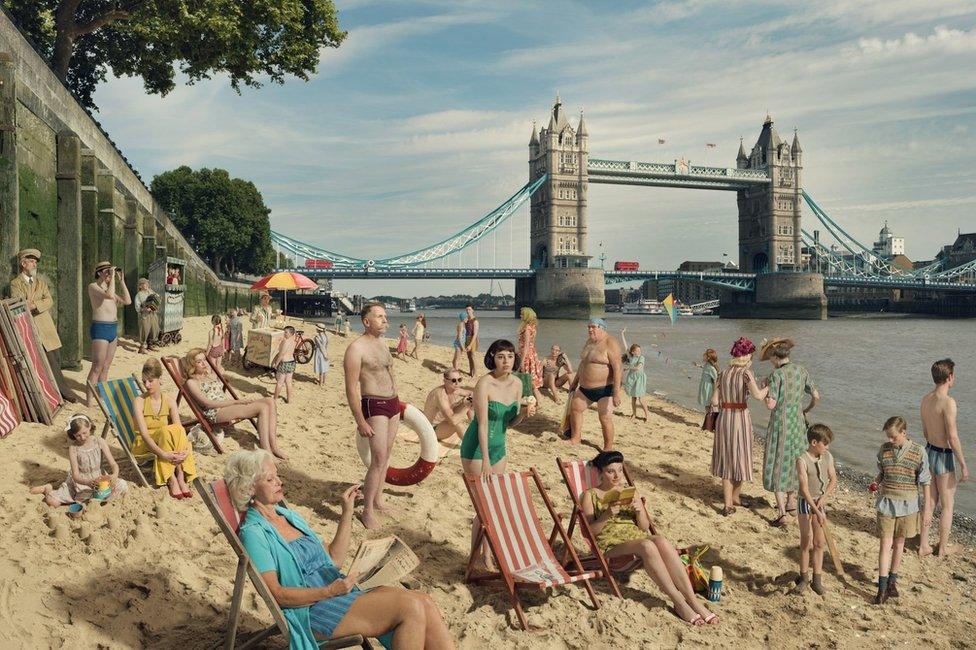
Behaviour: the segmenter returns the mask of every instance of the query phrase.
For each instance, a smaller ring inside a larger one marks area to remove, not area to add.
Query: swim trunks
[[[930,470],[933,476],[954,472],[954,457],[952,449],[938,447],[931,444],[926,444],[926,449]]]
[[[592,402],[598,402],[601,398],[612,397],[613,393],[613,384],[609,384],[602,387],[587,388],[580,386],[579,389],[586,399]]]
[[[280,361],[276,369],[277,373],[282,374],[290,374],[294,373],[296,366],[296,361],[292,360],[293,361]]]
[[[383,416],[391,419],[400,415],[400,402],[397,396],[383,398],[366,396],[361,399],[362,412],[366,419],[377,416]]]
[[[802,496],[798,496],[797,502],[798,510],[799,514],[807,515],[811,515],[812,513],[810,505]],[[822,511],[827,512],[827,508],[825,506],[820,508]]]
[[[90,338],[93,340],[104,340],[110,343],[117,339],[118,325],[117,321],[108,322],[96,321],[92,321],[90,328]]]

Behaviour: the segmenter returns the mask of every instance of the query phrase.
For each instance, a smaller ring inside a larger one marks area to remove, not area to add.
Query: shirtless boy
[[[456,434],[459,438],[463,437],[465,429],[470,421],[473,414],[472,399],[472,391],[459,387],[463,377],[460,371],[452,368],[443,373],[443,383],[431,391],[426,398],[423,411],[425,415],[434,427],[438,440],[442,441]]]
[[[293,377],[296,366],[294,355],[296,345],[295,328],[291,326],[286,326],[276,354],[271,363],[276,372],[276,386],[274,390],[274,398],[276,402],[284,385],[286,393],[285,400],[286,404],[291,402],[292,394]]]
[[[621,400],[622,361],[620,344],[606,332],[606,322],[601,318],[591,318],[587,327],[588,339],[581,353],[581,360],[577,374],[570,387],[571,391],[578,388],[573,394],[570,410],[571,443],[580,443],[583,413],[592,403],[596,402],[604,441],[603,451],[613,450],[614,429],[612,408],[620,406]]]
[[[346,396],[360,435],[369,439],[371,457],[364,483],[364,505],[360,520],[368,530],[380,527],[375,511],[388,512],[381,493],[400,418],[399,401],[391,368],[392,358],[386,341],[382,336],[388,328],[386,313],[382,303],[370,302],[365,304],[360,313],[365,334],[349,345],[343,359]]]
[[[94,273],[94,282],[88,285],[88,293],[92,310],[92,322],[90,328],[92,364],[87,380],[87,385],[91,386],[107,380],[109,369],[112,363],[118,343],[118,304],[129,305],[132,301],[128,290],[123,280],[122,270],[105,261],[97,264]],[[87,406],[93,406],[94,395],[87,388]],[[116,285],[121,285],[122,296],[116,293]]]
[[[936,362],[932,365],[931,372],[935,386],[921,401],[921,416],[924,436],[927,442],[926,451],[935,492],[923,512],[921,541],[919,551],[920,556],[931,554],[932,550],[928,537],[936,504],[940,502],[942,507],[939,530],[938,556],[942,557],[959,550],[958,545],[950,545],[948,540],[951,529],[954,507],[954,498],[958,482],[968,480],[969,474],[958,435],[956,417],[957,408],[955,400],[948,394],[954,383],[954,362],[947,358]],[[956,463],[960,474],[956,474]]]

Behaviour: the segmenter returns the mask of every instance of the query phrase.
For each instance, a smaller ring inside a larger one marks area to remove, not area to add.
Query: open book
[[[600,500],[602,505],[606,507],[611,505],[628,506],[633,502],[636,491],[636,487],[628,486],[618,490],[610,490],[605,493]]]
[[[355,555],[347,574],[358,573],[357,587],[365,591],[380,586],[396,584],[399,580],[413,571],[419,564],[419,560],[409,547],[396,536],[363,541]]]

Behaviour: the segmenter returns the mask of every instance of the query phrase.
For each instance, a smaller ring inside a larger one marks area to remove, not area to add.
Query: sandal
[[[704,617],[704,624],[719,624],[719,619],[718,615],[714,613],[710,613],[708,616]]]
[[[737,511],[736,510],[735,506],[727,506],[722,509],[721,514],[724,516],[729,516],[735,513]]]
[[[699,627],[704,625],[704,619],[699,613],[695,618],[689,621],[682,619],[687,625],[694,627]]]

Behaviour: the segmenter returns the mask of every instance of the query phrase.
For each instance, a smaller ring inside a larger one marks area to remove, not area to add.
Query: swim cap
[[[464,311],[458,313],[458,316],[459,320],[464,321],[467,317],[467,313]]]
[[[605,320],[601,318],[597,317],[592,317],[589,321],[589,325],[596,326],[605,330],[607,329],[607,325]]]

